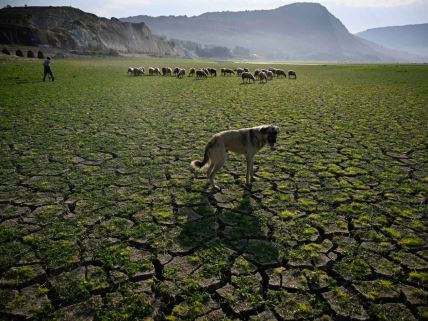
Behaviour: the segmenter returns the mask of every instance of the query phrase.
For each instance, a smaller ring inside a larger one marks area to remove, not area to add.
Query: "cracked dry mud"
[[[0,114],[1,155],[0,180],[0,319],[11,320],[320,320],[428,320],[427,172],[428,67],[421,66],[297,66],[298,81],[274,80],[265,85],[240,85],[240,78],[228,77],[201,81],[160,77],[126,77],[126,67],[136,61],[100,60],[56,61],[57,83],[40,83],[38,62],[1,61]],[[245,188],[245,160],[232,154],[216,178],[221,191],[206,190],[204,174],[191,171],[190,160],[202,158],[205,143],[213,133],[229,128],[247,127],[272,122],[281,127],[276,151],[263,150],[256,156],[255,171],[256,180],[251,189]],[[168,62],[149,61],[141,65],[160,65]],[[32,81],[20,83],[12,74]],[[169,62],[189,68],[190,63]]]

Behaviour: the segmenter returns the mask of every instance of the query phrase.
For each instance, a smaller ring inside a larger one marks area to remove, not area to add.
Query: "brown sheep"
[[[295,71],[293,70],[289,70],[288,75],[289,79],[297,79],[297,75]]]
[[[241,75],[243,83],[245,83],[247,79],[249,84],[251,81],[252,80],[254,84],[255,80],[255,79],[253,75],[249,72],[243,72]]]
[[[256,69],[254,75],[254,77],[258,80],[260,72],[262,72],[258,69]]]

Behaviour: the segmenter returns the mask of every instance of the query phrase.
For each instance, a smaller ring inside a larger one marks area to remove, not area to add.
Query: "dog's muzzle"
[[[271,149],[275,149],[276,137],[272,135],[269,135],[268,138],[268,142],[271,148]]]

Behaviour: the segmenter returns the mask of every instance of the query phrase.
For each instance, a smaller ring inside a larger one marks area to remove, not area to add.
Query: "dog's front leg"
[[[246,184],[249,185],[252,183],[253,179],[253,155],[251,154],[247,154],[247,158],[246,156],[247,162],[246,180]]]
[[[254,167],[253,169],[254,163],[254,154],[251,158],[250,165],[251,165],[250,170],[250,182],[252,183],[254,180]]]

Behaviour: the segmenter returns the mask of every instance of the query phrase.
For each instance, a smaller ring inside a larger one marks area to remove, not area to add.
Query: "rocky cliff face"
[[[177,53],[173,45],[160,37],[153,35],[144,22],[136,23],[122,22],[114,18],[110,19],[102,18],[96,16],[71,7],[13,7],[0,9],[0,43],[7,44],[16,44],[33,46],[46,45],[67,50],[105,52],[144,53],[162,55],[173,55]]]

